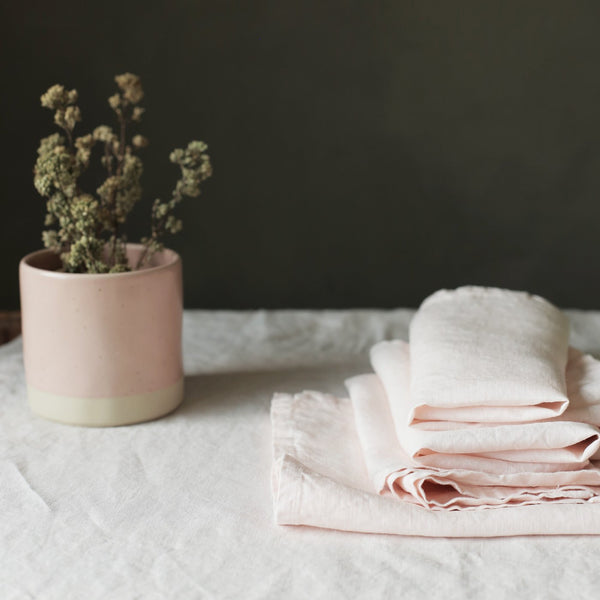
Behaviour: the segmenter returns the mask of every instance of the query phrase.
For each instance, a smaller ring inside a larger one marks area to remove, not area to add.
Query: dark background
[[[469,283],[524,289],[543,294],[562,306],[600,309],[600,34],[600,5],[596,2],[400,2],[254,1],[78,2],[4,2],[1,27],[2,92],[0,98],[2,153],[1,273],[0,308],[18,308],[17,262],[22,255],[39,247],[45,205],[33,188],[31,171],[39,138],[53,132],[51,113],[39,106],[39,95],[57,81],[78,89],[84,118],[79,135],[112,118],[105,99],[114,91],[113,75],[129,70],[142,76],[147,111],[141,130],[152,142],[144,154],[146,202],[135,210],[132,238],[146,231],[151,198],[168,196],[178,172],[167,160],[170,150],[198,137],[208,142],[215,172],[202,197],[188,200],[180,208],[185,231],[169,242],[184,258],[186,306],[207,308],[416,306],[432,290]]]

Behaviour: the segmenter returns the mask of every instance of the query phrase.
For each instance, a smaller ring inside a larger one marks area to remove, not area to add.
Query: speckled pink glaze
[[[28,385],[44,392],[84,398],[114,397],[153,392],[174,384],[183,377],[181,341],[182,311],[182,269],[180,256],[169,249],[155,255],[149,268],[120,274],[73,274],[58,272],[59,260],[51,251],[43,250],[28,255],[20,262],[20,282],[25,371]],[[142,249],[140,245],[130,243],[126,249],[130,263],[134,264]]]

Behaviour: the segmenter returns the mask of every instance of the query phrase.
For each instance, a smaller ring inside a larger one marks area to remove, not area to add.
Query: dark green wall
[[[50,113],[39,107],[39,94],[56,81],[79,89],[84,118],[81,132],[111,118],[105,99],[113,90],[112,75],[128,70],[142,75],[147,95],[144,132],[152,142],[145,155],[147,200],[168,194],[177,174],[166,158],[171,149],[197,137],[209,142],[215,172],[202,197],[181,207],[185,231],[170,244],[184,255],[187,307],[326,307],[415,305],[433,289],[472,283],[527,289],[547,296],[561,305],[600,309],[600,85],[600,5],[596,2],[449,2],[203,1],[4,2],[1,29],[2,92],[0,98],[2,147],[1,308],[18,306],[16,269],[19,256],[38,247],[44,207],[30,180],[38,139],[52,130]],[[135,212],[134,234],[145,230],[148,203]]]

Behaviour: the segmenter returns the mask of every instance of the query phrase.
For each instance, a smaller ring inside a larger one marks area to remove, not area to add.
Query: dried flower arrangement
[[[140,78],[130,72],[114,77],[119,90],[107,100],[117,117],[118,129],[116,133],[110,126],[101,125],[88,134],[75,138],[73,132],[77,123],[81,121],[81,111],[77,104],[78,93],[61,85],[53,85],[41,97],[41,105],[55,112],[54,121],[65,134],[56,133],[41,140],[34,170],[34,185],[41,196],[47,199],[47,212],[45,225],[52,228],[43,232],[42,238],[45,246],[60,255],[64,271],[74,273],[117,273],[131,270],[125,252],[126,237],[122,230],[129,214],[142,197],[141,177],[144,163],[136,153],[149,144],[144,136],[137,134],[128,139],[130,125],[140,123],[144,110],[140,105],[144,95]],[[181,177],[177,182],[169,201],[155,200],[152,206],[150,236],[141,239],[144,249],[134,268],[138,269],[147,264],[154,253],[163,249],[163,239],[166,233],[175,233],[181,230],[182,222],[172,213],[184,197],[198,197],[201,192],[201,183],[213,174],[206,143],[192,140],[185,149],[176,149],[170,155],[170,161],[181,168]],[[93,147],[98,144],[102,146],[101,162],[107,173],[106,179],[96,190],[96,196],[81,190],[78,179],[89,168]]]

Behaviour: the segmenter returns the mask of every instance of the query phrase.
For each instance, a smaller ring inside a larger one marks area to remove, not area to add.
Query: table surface
[[[502,598],[597,598],[600,584],[600,537],[582,536],[481,539],[436,539],[346,533],[302,527],[274,526],[270,486],[271,448],[269,405],[274,391],[295,392],[308,389],[344,394],[343,378],[368,369],[367,348],[383,338],[406,337],[412,310],[226,312],[187,311],[184,317],[186,400],[178,410],[163,419],[134,426],[104,429],[78,428],[47,422],[32,415],[27,409],[20,338],[0,348],[0,598],[102,599],[225,598],[251,600],[261,598]],[[600,355],[600,312],[567,311],[572,323],[572,344]]]

